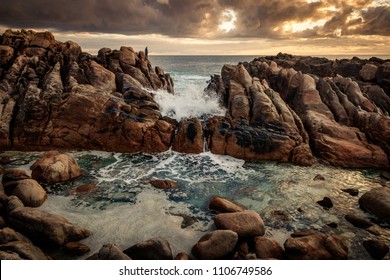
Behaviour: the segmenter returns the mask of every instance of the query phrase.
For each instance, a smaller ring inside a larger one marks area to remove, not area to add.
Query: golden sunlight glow
[[[294,33],[310,29],[312,29],[319,26],[323,26],[326,22],[328,20],[322,19],[321,20],[313,21],[309,20],[302,22],[298,22],[294,21],[286,22],[285,23],[283,26],[283,30],[286,32],[290,32]]]
[[[223,11],[222,14],[218,28],[220,30],[224,32],[225,33],[227,33],[234,29],[235,29],[236,25],[237,17],[236,13],[232,10],[231,9],[227,9]]]

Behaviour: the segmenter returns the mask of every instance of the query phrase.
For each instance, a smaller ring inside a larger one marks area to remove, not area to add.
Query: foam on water
[[[201,85],[198,83],[188,83],[184,89],[176,90],[174,95],[170,94],[165,91],[158,91],[154,92],[154,98],[159,105],[163,116],[167,116],[179,121],[184,118],[190,118],[195,117],[201,119],[214,115],[225,115],[226,110],[220,106],[217,95],[205,94],[204,89],[205,85]]]
[[[154,155],[140,154],[100,153],[84,151],[71,153],[85,171],[83,176],[71,182],[48,187],[49,197],[41,209],[63,215],[75,223],[91,230],[93,234],[86,242],[96,252],[103,244],[111,242],[118,244],[123,248],[128,247],[139,241],[158,236],[167,238],[176,252],[183,251],[190,252],[190,248],[212,224],[214,213],[208,210],[207,203],[212,196],[216,195],[225,197],[258,212],[265,222],[268,235],[274,235],[280,242],[294,230],[317,229],[326,233],[343,234],[354,244],[362,240],[367,233],[349,224],[343,217],[348,214],[368,215],[359,210],[358,197],[352,197],[341,189],[354,188],[363,193],[371,189],[382,185],[390,187],[390,183],[381,179],[378,171],[347,170],[320,165],[316,165],[309,168],[272,162],[251,163],[225,156],[216,155],[206,152],[199,155],[182,154],[171,151]],[[98,187],[98,192],[79,196],[69,196],[69,188],[88,183],[95,183]],[[178,188],[162,191],[154,189],[148,182],[152,179],[170,179],[178,182]],[[19,161],[23,158],[31,162],[21,165],[27,169],[40,153],[22,153],[18,155],[14,152],[12,156]],[[196,218],[199,222],[187,229],[180,229],[182,219],[178,214],[184,214]],[[364,248],[352,245],[351,258],[368,258]],[[322,200],[325,196],[331,198],[334,205],[331,209],[325,210],[315,202]],[[318,174],[324,175],[325,181],[312,180]],[[335,222],[339,227],[335,230],[326,225]],[[381,235],[390,240],[390,233],[385,233]]]
[[[113,243],[123,250],[124,250],[137,243],[151,238],[160,237],[167,239],[171,246],[174,254],[181,252],[190,252],[192,247],[209,228],[211,226],[210,222],[200,221],[189,227],[182,229],[181,225],[183,218],[174,214],[179,213],[193,216],[186,203],[179,203],[170,201],[163,192],[149,188],[145,188],[138,196],[135,204],[122,204],[109,207],[105,210],[99,211],[89,208],[81,208],[74,205],[71,197],[50,196],[40,209],[46,211],[64,216],[73,223],[90,230],[93,234],[82,242],[91,247],[91,253],[97,252],[103,244]]]

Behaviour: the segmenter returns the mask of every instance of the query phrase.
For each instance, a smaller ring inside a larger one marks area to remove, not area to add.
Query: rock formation
[[[0,38],[0,150],[94,149],[121,152],[162,152],[171,148],[175,151],[186,153],[202,153],[205,142],[212,153],[227,155],[251,161],[268,160],[306,165],[312,165],[317,159],[322,163],[351,168],[388,168],[390,151],[390,62],[376,58],[362,60],[357,58],[332,61],[325,58],[302,57],[284,54],[258,58],[251,62],[223,66],[221,74],[213,76],[207,89],[208,94],[217,94],[221,104],[227,108],[227,116],[213,116],[203,123],[197,119],[182,119],[180,124],[167,117],[163,117],[151,91],[161,89],[173,93],[173,80],[159,67],[152,68],[151,63],[143,51],[136,52],[130,47],[121,47],[119,51],[102,47],[96,56],[83,52],[76,42],[58,42],[50,32],[18,31],[7,30]]]
[[[50,32],[16,31],[7,30],[0,38],[0,50],[1,54],[0,69],[0,150],[14,149],[23,150],[46,150],[54,148],[81,149],[93,149],[126,152],[162,152],[170,147],[175,129],[175,124],[162,118],[158,107],[150,93],[144,89],[164,89],[173,93],[173,80],[160,68],[153,69],[143,52],[136,52],[131,48],[123,47],[118,51],[105,48],[100,50],[98,55],[94,56],[82,52],[80,46],[70,41],[64,43],[56,41]]]
[[[249,63],[241,63],[236,66],[226,65],[222,68],[221,76],[216,75],[212,77],[209,88],[221,95],[220,101],[230,110],[226,117],[212,117],[207,123],[209,147],[212,152],[250,160],[267,159],[309,165],[314,162],[313,154],[322,162],[337,166],[353,168],[362,168],[366,167],[389,168],[390,116],[390,90],[386,86],[390,77],[386,61],[375,59],[365,61],[355,58],[350,61],[346,60],[333,62],[324,58],[298,57],[282,54],[275,57],[261,57]]]

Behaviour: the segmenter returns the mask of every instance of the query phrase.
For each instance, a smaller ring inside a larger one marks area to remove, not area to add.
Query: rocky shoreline
[[[390,141],[390,62],[376,58],[332,61],[324,58],[300,57],[282,54],[272,57],[262,57],[249,62],[223,66],[221,74],[213,76],[205,93],[218,96],[222,105],[227,108],[226,116],[214,116],[205,121],[194,118],[177,121],[161,115],[158,104],[154,101],[153,90],[164,90],[169,94],[174,94],[173,79],[159,67],[153,68],[144,51],[135,52],[131,47],[121,47],[119,51],[104,48],[95,56],[86,53],[74,42],[58,42],[50,32],[18,31],[7,30],[0,38],[0,151],[16,150],[20,151],[77,150],[98,150],[128,153],[159,153],[170,149],[182,153],[202,153],[205,146],[214,154],[228,155],[248,161],[270,160],[308,166],[317,162],[345,168],[366,168],[389,169]],[[54,151],[46,153],[31,166],[31,172],[7,168],[10,159],[1,156],[0,173],[2,180],[0,195],[0,259],[50,259],[50,250],[64,250],[75,256],[89,254],[89,248],[79,241],[91,235],[90,231],[73,224],[63,217],[38,210],[47,197],[45,186],[63,183],[81,176],[82,171],[73,157]],[[135,244],[123,251],[113,244],[103,245],[100,251],[90,255],[89,259],[347,259],[349,243],[344,236],[311,231],[293,232],[283,245],[263,235],[265,224],[259,214],[233,202],[217,197],[209,201],[209,208],[217,212],[214,219],[215,229],[204,235],[190,252],[182,252],[174,257],[169,242],[159,237]],[[390,224],[390,188],[383,186],[364,193],[359,199],[360,208],[374,216],[376,225],[366,217],[350,215],[344,219],[374,236],[361,244],[374,259],[386,258],[389,250],[388,244],[377,237],[379,227],[387,229]],[[156,181],[151,183],[162,190],[176,186],[174,181]],[[332,202],[325,198],[318,202],[324,209],[332,207]],[[78,191],[90,191],[90,186],[82,186]]]
[[[51,151],[42,154],[31,166],[31,173],[19,168],[7,168],[2,175],[0,198],[1,219],[0,232],[0,259],[49,259],[56,258],[56,252],[61,251],[70,258],[96,260],[145,260],[233,259],[241,260],[252,259],[292,259],[296,260],[335,259],[349,259],[349,248],[359,244],[352,244],[347,235],[339,234],[329,234],[314,230],[292,232],[283,244],[264,234],[267,226],[257,211],[249,210],[244,206],[228,200],[222,197],[214,196],[208,201],[208,209],[215,213],[213,227],[195,244],[190,252],[177,252],[175,256],[168,240],[158,236],[132,245],[123,251],[114,244],[104,244],[98,252],[90,252],[90,248],[82,240],[94,233],[85,228],[81,228],[60,215],[49,213],[38,208],[48,199],[45,188],[53,184],[57,186],[82,176],[83,172],[74,157],[55,151]],[[387,259],[389,249],[386,234],[390,225],[390,189],[386,186],[373,188],[359,197],[359,207],[368,214],[362,215],[352,213],[345,216],[346,220],[361,231],[365,231],[367,236],[361,244],[373,259]],[[156,188],[165,190],[176,187],[176,182],[168,180],[153,180],[149,183]],[[72,189],[73,195],[81,195],[94,190],[86,184]],[[327,197],[318,202],[326,211],[333,207],[332,201]],[[352,196],[360,195],[353,188],[344,190]],[[197,220],[185,221],[185,215],[183,221],[185,227],[189,226]],[[2,158],[2,162],[6,164],[12,159]],[[326,180],[320,176],[316,176],[313,180]],[[329,228],[338,226],[328,224]],[[284,215],[280,212],[274,215]]]
[[[97,56],[84,53],[75,42],[58,42],[50,32],[18,31],[7,30],[0,38],[0,121],[0,150],[19,150],[32,151],[58,149],[77,149],[110,151],[131,153],[138,152],[154,153],[166,151],[171,148],[181,153],[201,153],[206,143],[211,152],[248,160],[271,160],[309,166],[317,161],[327,164],[350,168],[389,168],[390,140],[390,69],[390,62],[376,58],[368,60],[353,59],[332,61],[324,58],[302,57],[280,54],[274,57],[262,57],[249,62],[223,66],[221,76],[215,74],[206,90],[207,94],[217,94],[223,106],[228,110],[225,117],[212,117],[205,121],[194,118],[177,121],[161,115],[160,109],[153,96],[153,90],[166,90],[168,94],[174,92],[173,79],[159,67],[153,67],[143,51],[136,52],[130,47],[121,47],[119,51],[102,47]]]

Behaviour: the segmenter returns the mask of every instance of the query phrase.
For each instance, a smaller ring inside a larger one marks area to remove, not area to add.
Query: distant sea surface
[[[241,62],[249,62],[261,56],[259,55],[241,56],[243,55],[235,56],[230,55],[228,56],[197,56],[193,55],[175,56],[156,56],[150,55],[149,58],[153,66],[161,66],[165,71],[171,75],[175,82],[175,90],[178,92],[187,89],[189,84],[205,88],[206,84],[206,81],[209,80],[211,75],[220,74],[222,68],[224,64],[231,64],[235,65]],[[390,59],[390,55],[355,55],[362,59],[368,59],[374,56],[383,59]],[[332,60],[345,58],[350,59],[354,56],[353,55],[349,56],[337,55],[329,55],[323,56],[319,55],[319,57],[325,57]]]

